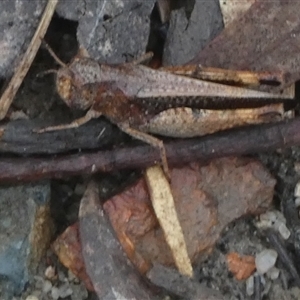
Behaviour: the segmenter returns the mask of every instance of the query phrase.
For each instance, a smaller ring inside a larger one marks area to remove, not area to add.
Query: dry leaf
[[[147,169],[145,175],[153,207],[157,218],[164,233],[167,242],[171,250],[176,266],[181,274],[192,277],[193,275],[193,271],[190,259],[188,255],[185,241],[181,226],[178,218],[172,193],[170,185],[164,174],[160,166],[155,166]]]

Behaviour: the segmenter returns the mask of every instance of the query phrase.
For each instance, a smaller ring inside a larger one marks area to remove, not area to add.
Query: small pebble
[[[36,296],[32,295],[30,295],[26,297],[26,300],[39,300]]]
[[[260,215],[259,218],[259,222],[257,222],[258,227],[264,227],[264,228],[268,227],[268,228],[272,227],[272,226],[276,220],[277,219],[276,215],[274,211],[269,211],[265,213]]]
[[[45,271],[45,276],[47,279],[52,280],[56,279],[56,271],[55,267],[54,267],[50,265],[50,266],[47,267]]]
[[[296,185],[295,187],[294,194],[295,197],[300,197],[300,180]]]
[[[68,281],[70,282],[79,283],[80,281],[69,268],[68,271]]]
[[[44,281],[43,277],[39,276],[34,276],[35,282],[35,283],[34,285],[35,289],[40,290],[42,289],[44,282]]]
[[[59,290],[58,288],[54,286],[53,288],[52,286],[51,292],[51,296],[53,300],[58,300],[60,296],[59,294]]]
[[[286,220],[282,212],[278,210],[270,210],[265,213],[260,215],[260,220],[270,220],[272,222],[276,222],[281,221],[282,223],[286,223]]]
[[[86,185],[79,183],[77,184],[76,185],[74,190],[74,194],[77,195],[83,195],[83,193],[84,193],[86,189]]]
[[[266,273],[268,274],[266,274],[268,278],[272,279],[270,280],[275,280],[279,277],[280,271],[278,268],[274,267],[273,267]]]
[[[60,298],[65,298],[71,295],[73,292],[69,285],[70,284],[64,284],[60,286],[59,287],[59,294]]]
[[[262,296],[261,300],[262,299],[266,298],[264,296],[268,295],[270,290],[272,286],[272,282],[268,281],[264,286],[264,288],[261,295]]]
[[[262,228],[270,228],[272,227],[278,222],[286,224],[286,220],[284,216],[280,211],[274,210],[273,211],[269,211],[263,214],[261,214],[259,218],[259,222],[257,222],[257,227]]]
[[[260,274],[264,274],[267,272],[275,265],[277,258],[278,255],[276,251],[272,249],[266,249],[256,255],[255,260],[256,268],[258,273]]]
[[[297,197],[295,200],[295,205],[296,207],[300,207],[300,197]]]
[[[43,297],[42,298],[43,294],[42,296],[42,291],[40,290],[34,290],[32,293],[32,295],[39,299],[42,299]]]
[[[283,239],[287,240],[290,236],[291,232],[290,231],[286,226],[284,223],[279,223],[277,224],[278,226],[278,231],[282,237]]]
[[[46,294],[51,291],[52,287],[52,283],[48,280],[45,280],[43,284],[42,290],[44,294]]]
[[[256,226],[263,229],[272,228],[279,232],[280,234],[285,240],[289,238],[291,234],[289,230],[286,226],[286,220],[284,216],[280,211],[274,210],[273,211],[269,211],[265,213],[260,215],[260,218],[258,222],[256,222]]]
[[[73,292],[72,297],[71,295],[72,300],[78,300],[87,299],[88,297],[88,292],[85,287],[83,283],[81,282],[78,284],[76,284],[72,285],[72,288]]]
[[[265,286],[266,285],[266,281],[264,276],[259,274],[257,273],[259,272],[256,272],[256,276],[259,276],[260,284],[261,282],[262,286]]]
[[[65,273],[63,271],[59,270],[58,269],[58,273],[57,273],[59,281],[63,282],[67,282],[68,280],[66,277]]]
[[[254,293],[254,276],[250,276],[246,281],[246,292],[248,296],[252,296]]]
[[[17,110],[19,111],[13,111],[9,117],[10,120],[16,120],[29,119],[28,115],[27,115],[21,110]]]
[[[298,162],[297,161],[294,165],[294,169],[297,174],[300,174],[300,163]]]

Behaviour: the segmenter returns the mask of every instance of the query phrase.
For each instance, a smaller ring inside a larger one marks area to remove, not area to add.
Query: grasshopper
[[[273,106],[261,106],[268,104],[283,101],[284,96],[238,87],[230,86],[198,79],[200,66],[171,67],[154,70],[139,63],[143,60],[116,65],[102,64],[88,57],[75,57],[67,66],[48,48],[49,52],[62,67],[56,71],[56,85],[58,94],[69,107],[87,111],[86,115],[68,124],[44,128],[37,132],[42,132],[66,129],[80,126],[93,118],[104,116],[126,133],[159,149],[163,168],[166,174],[169,174],[165,150],[163,141],[149,133],[167,136],[184,138],[188,137],[205,135],[217,131],[243,125],[267,122],[279,113]],[[215,107],[221,107],[225,104],[229,107],[234,109],[216,110]],[[245,105],[252,108],[241,108]]]

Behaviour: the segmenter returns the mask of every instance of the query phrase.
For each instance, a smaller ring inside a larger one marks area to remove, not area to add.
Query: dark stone
[[[12,75],[16,66],[22,58],[22,54],[26,49],[35,31],[38,24],[46,2],[46,0],[32,0],[28,1],[10,0],[2,0],[0,4],[0,49],[1,47],[0,55],[0,77],[6,78]]]
[[[50,210],[49,206],[50,196],[50,185],[48,181],[37,185],[24,185],[9,187],[0,187],[0,238],[1,242],[0,247],[0,289],[1,299],[7,299],[11,299],[14,294],[18,294],[22,292],[26,284],[34,274],[41,258],[49,244],[53,227],[50,217]]]
[[[67,1],[63,2],[57,9],[58,13],[62,16],[79,22],[77,36],[79,44],[86,49],[91,57],[100,61],[110,63],[121,63],[139,56],[144,53],[147,45],[150,28],[150,17],[155,1],[153,0],[144,1],[140,0],[102,1],[87,0],[82,7],[82,1],[78,1],[70,7]]]
[[[175,10],[171,13],[170,25],[165,46],[163,58],[163,65],[180,65],[185,63],[192,59],[197,53],[223,29],[223,20],[218,0],[208,1],[204,1],[196,0],[192,11],[189,16],[187,9],[187,7]]]

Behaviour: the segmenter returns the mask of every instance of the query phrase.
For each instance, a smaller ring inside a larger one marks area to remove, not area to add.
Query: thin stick
[[[41,42],[46,32],[55,10],[58,0],[48,0],[48,2],[41,19],[38,27],[26,51],[22,60],[16,70],[0,100],[0,121],[5,117],[10,106],[18,90],[32,63],[41,44]]]

